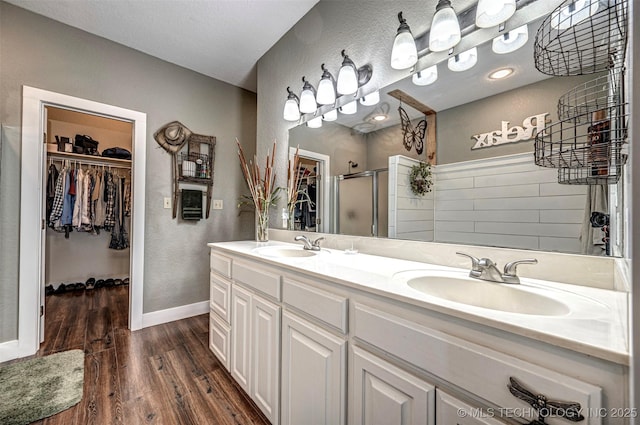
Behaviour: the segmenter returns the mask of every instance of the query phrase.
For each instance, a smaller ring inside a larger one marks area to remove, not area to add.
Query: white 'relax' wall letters
[[[523,120],[522,126],[514,126],[508,129],[509,121],[501,121],[501,129],[472,136],[476,141],[475,145],[470,149],[476,149],[489,147],[509,143],[514,143],[534,138],[538,132],[544,131],[545,121],[549,113],[542,113],[528,117]]]

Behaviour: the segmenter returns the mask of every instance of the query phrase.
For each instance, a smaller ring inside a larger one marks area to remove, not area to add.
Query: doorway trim
[[[333,230],[333,224],[330,219],[331,203],[331,195],[330,156],[315,152],[302,149],[298,149],[298,153],[299,157],[316,161],[321,164],[321,168],[319,171],[321,176],[322,192],[322,202],[321,217],[322,219],[321,226],[317,231],[330,234]],[[292,161],[297,148],[289,147],[289,160]]]
[[[132,202],[130,264],[129,323],[130,330],[142,329],[143,302],[145,187],[146,145],[146,114],[110,105],[27,86],[23,87],[20,220],[18,346],[16,358],[34,354],[38,351],[40,343],[40,294],[43,277],[41,267],[44,256],[42,249],[42,217],[43,181],[45,157],[42,138],[46,131],[43,127],[44,110],[45,106],[54,106],[132,122],[133,126],[132,161]]]

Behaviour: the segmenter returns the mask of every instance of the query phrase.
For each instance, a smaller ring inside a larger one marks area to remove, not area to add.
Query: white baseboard
[[[142,321],[142,327],[145,328],[182,319],[191,317],[202,314],[208,313],[210,308],[208,300],[191,304],[143,314]]]
[[[0,343],[0,363],[11,360],[21,357],[20,353],[18,340],[12,340],[6,342]]]

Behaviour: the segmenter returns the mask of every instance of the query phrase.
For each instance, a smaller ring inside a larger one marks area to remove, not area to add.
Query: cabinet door
[[[232,308],[231,333],[231,373],[239,385],[244,389],[247,394],[251,394],[249,383],[251,359],[251,335],[250,331],[251,319],[251,294],[247,291],[234,284],[232,287]]]
[[[282,320],[282,399],[281,425],[345,425],[346,397],[345,389],[346,383],[346,341],[290,313],[285,311]]]
[[[388,424],[405,425],[435,425],[435,387],[415,377],[382,359],[357,347],[352,347],[352,352],[350,365],[352,380],[350,407],[351,419],[350,423],[354,425],[384,425]],[[441,422],[446,425],[450,422]]]
[[[251,340],[252,348],[251,398],[273,424],[277,424],[279,416],[279,403],[280,349],[280,307],[253,293],[251,309],[252,315],[251,330],[252,336]]]
[[[486,409],[475,408],[451,395],[439,389],[436,392],[436,423],[445,425],[506,425],[506,422],[496,419],[497,411]]]
[[[225,323],[212,311],[210,314],[210,323],[209,346],[211,350],[221,363],[222,363],[226,370],[229,370],[229,354],[230,330],[229,326]]]

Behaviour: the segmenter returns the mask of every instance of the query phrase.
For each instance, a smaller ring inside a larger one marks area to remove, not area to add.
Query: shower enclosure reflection
[[[371,236],[388,237],[388,168],[336,176],[334,182],[334,214],[336,226],[336,233],[360,236]]]

